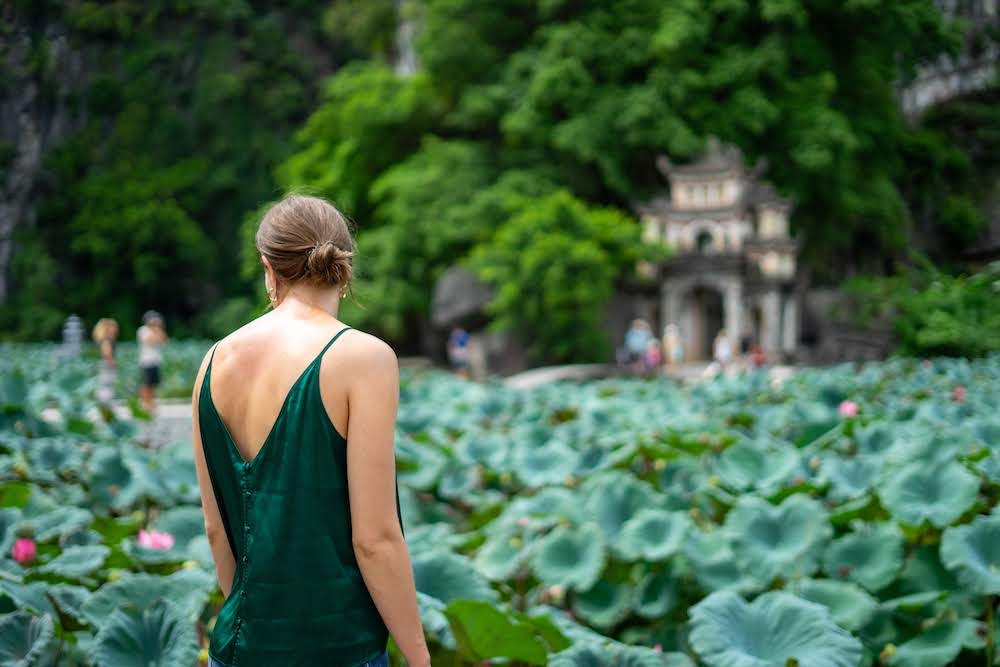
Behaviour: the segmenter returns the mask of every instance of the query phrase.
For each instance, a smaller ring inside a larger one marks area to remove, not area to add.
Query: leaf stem
[[[994,606],[995,600],[993,594],[986,597],[987,608],[986,612],[987,628],[987,667],[993,667],[994,661]]]

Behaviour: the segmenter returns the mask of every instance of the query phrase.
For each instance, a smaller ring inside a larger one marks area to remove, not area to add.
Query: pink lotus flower
[[[963,385],[958,385],[953,389],[952,394],[952,399],[955,401],[960,403],[965,401],[967,393],[967,389]]]
[[[657,653],[662,653],[662,646],[661,644],[657,644],[653,646],[653,651]]]
[[[174,537],[168,533],[155,530],[150,530],[140,529],[137,541],[139,546],[147,549],[158,550],[168,550],[174,545]]]
[[[33,539],[27,538],[20,538],[15,541],[11,551],[12,557],[15,561],[23,565],[27,565],[34,561],[37,555],[37,546]]]
[[[516,522],[519,527],[527,527],[530,523],[529,519],[526,517],[519,517]]]
[[[840,415],[846,418],[850,418],[856,416],[859,410],[859,405],[853,401],[849,400],[844,400],[839,404],[838,409]]]

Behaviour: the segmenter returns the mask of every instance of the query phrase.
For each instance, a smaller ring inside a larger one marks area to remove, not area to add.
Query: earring
[[[276,306],[277,302],[276,295],[276,290],[272,287],[268,287],[267,292],[270,303],[272,307]]]

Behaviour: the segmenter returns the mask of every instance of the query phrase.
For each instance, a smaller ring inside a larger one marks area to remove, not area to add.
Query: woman
[[[193,394],[193,441],[206,529],[225,600],[212,633],[209,653],[213,667],[386,666],[386,640],[390,633],[411,667],[431,664],[419,616],[409,554],[403,538],[396,497],[393,438],[398,396],[398,366],[392,349],[377,338],[346,327],[337,317],[339,302],[351,284],[354,244],[344,217],[323,199],[290,195],[271,207],[262,218],[256,236],[272,310],[223,339],[205,357]]]
[[[99,401],[106,403],[110,402],[113,397],[116,374],[115,343],[119,333],[117,321],[111,318],[103,318],[98,321],[93,330],[92,337],[99,350],[102,362],[98,375],[98,381],[97,396]]]
[[[160,368],[162,364],[162,349],[168,339],[165,329],[163,318],[158,312],[151,310],[145,313],[143,317],[143,325],[137,330],[138,350],[138,361],[141,373],[140,398],[144,409],[148,412],[152,412],[155,407],[155,391],[160,381]]]

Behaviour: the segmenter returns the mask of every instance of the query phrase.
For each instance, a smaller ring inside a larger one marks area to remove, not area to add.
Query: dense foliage
[[[246,213],[276,193],[271,171],[288,153],[289,137],[314,107],[317,85],[342,49],[319,31],[321,11],[313,2],[244,2],[228,0],[197,2],[115,0],[111,2],[15,2],[5,5],[0,53],[4,58],[5,95],[18,95],[36,86],[42,91],[31,110],[41,128],[56,124],[67,136],[51,148],[33,195],[37,198],[36,221],[15,227],[16,251],[8,273],[14,284],[11,299],[0,307],[0,328],[22,339],[53,336],[68,312],[77,312],[89,321],[109,315],[131,325],[147,307],[163,311],[177,330],[208,330],[211,323],[200,319],[226,295],[246,294],[246,284],[239,279],[238,225]],[[35,59],[19,67],[9,59],[20,35],[29,38]]]
[[[920,667],[993,663],[996,639],[990,626],[1000,588],[1000,518],[996,512],[1000,482],[1000,357],[977,360],[905,360],[802,371],[781,381],[761,373],[724,378],[685,388],[666,380],[611,380],[514,390],[433,373],[404,376],[396,438],[400,497],[425,628],[437,663],[473,665],[492,658],[561,666],[735,667],[753,664],[847,667],[880,664]],[[93,361],[60,358],[52,346],[0,348],[0,658],[12,664],[66,665],[174,667],[193,665],[221,601],[202,524],[189,442],[152,450],[143,444],[142,426],[99,409],[93,401]],[[176,373],[189,383],[205,345],[175,347]]]
[[[797,204],[793,222],[804,244],[805,265],[834,279],[843,267],[869,267],[904,251],[916,237],[951,252],[976,237],[985,220],[977,204],[995,175],[996,93],[987,93],[934,113],[922,127],[903,120],[893,91],[921,64],[956,46],[958,30],[943,19],[932,0],[730,0],[510,1],[450,0],[287,2],[216,0],[197,2],[115,0],[111,2],[12,2],[8,34],[29,35],[32,57],[9,73],[14,81],[41,87],[37,113],[73,130],[49,152],[37,189],[37,221],[17,227],[12,299],[0,308],[0,321],[8,337],[51,336],[68,310],[92,319],[109,313],[128,323],[150,305],[166,312],[179,329],[215,335],[246,319],[260,300],[258,264],[248,241],[261,204],[287,189],[303,188],[328,196],[357,221],[360,234],[360,305],[347,315],[412,350],[420,340],[434,282],[450,265],[493,255],[498,245],[516,240],[534,261],[566,256],[562,276],[592,263],[593,283],[545,285],[522,271],[470,262],[501,296],[494,306],[501,325],[530,331],[539,359],[591,359],[604,347],[591,315],[571,312],[582,299],[599,308],[611,282],[627,277],[629,264],[594,252],[600,238],[555,241],[547,234],[520,235],[527,210],[547,210],[552,194],[575,198],[573,209],[616,207],[623,235],[638,239],[629,211],[664,187],[653,165],[659,153],[681,161],[697,153],[711,135],[739,146],[751,161],[767,160],[766,176]],[[530,308],[516,308],[504,294],[555,307],[553,318],[582,325],[587,344],[565,347],[534,335]],[[399,75],[391,65],[407,49],[401,34],[411,34],[420,67],[416,74]],[[72,82],[69,52],[82,60],[79,86]]]
[[[994,262],[975,274],[952,276],[931,267],[888,278],[857,278],[847,282],[846,289],[852,298],[853,314],[858,324],[864,326],[878,320],[890,322],[898,339],[900,351],[905,354],[922,355],[984,356],[1000,350],[1000,310],[996,307],[1000,299],[1000,262]]]

